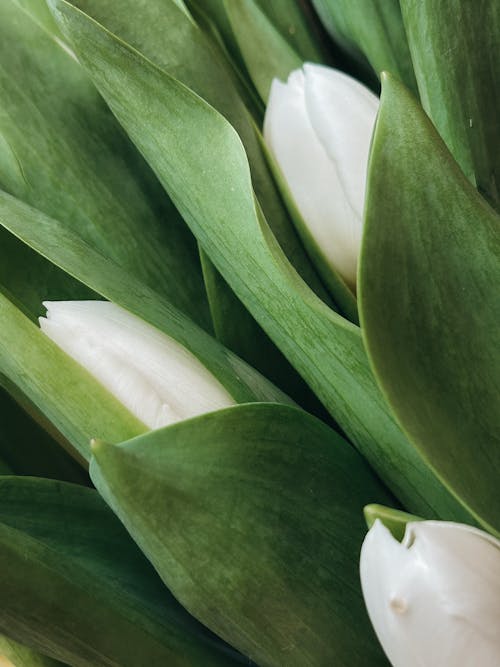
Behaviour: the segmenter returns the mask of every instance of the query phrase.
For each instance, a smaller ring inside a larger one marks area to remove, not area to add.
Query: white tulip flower
[[[44,302],[47,312],[46,318],[40,318],[41,329],[63,350],[85,368],[134,415],[151,429],[157,428],[207,412],[234,405],[235,401],[221,384],[201,362],[182,345],[157,329],[113,303],[101,301],[68,301],[64,302]]]
[[[393,667],[500,667],[500,541],[480,530],[460,524],[436,521],[408,522],[403,540],[400,544],[380,521],[376,520],[366,537],[361,551],[360,568],[362,588],[369,615],[378,637]]]
[[[319,65],[305,64],[302,69],[291,72],[287,84],[275,79],[272,85],[264,122],[264,140],[280,169],[316,247],[327,263],[339,273],[351,289],[355,290],[358,255],[360,249],[368,158],[371,138],[379,105],[379,98],[355,79],[337,70]]]

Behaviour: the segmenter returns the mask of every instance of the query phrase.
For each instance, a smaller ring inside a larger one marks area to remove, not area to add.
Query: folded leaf
[[[115,447],[99,441],[93,445],[92,480],[175,595],[195,617],[259,664],[269,666],[338,665],[348,667],[387,664],[370,629],[361,594],[358,571],[359,548],[365,531],[361,510],[365,501],[390,497],[356,451],[320,421],[297,409],[269,404],[256,404],[231,408],[177,424]]]
[[[379,116],[374,137],[369,171],[365,231],[360,270],[361,316],[367,349],[378,379],[403,428],[443,481],[483,525],[498,533],[500,529],[500,497],[498,493],[498,478],[500,471],[498,380],[500,376],[500,304],[496,288],[500,280],[500,219],[466,180],[422,109],[403,86],[391,77],[386,77]]]
[[[167,298],[205,328],[211,327],[195,241],[150,170],[126,138],[79,64],[43,29],[22,9],[11,0],[0,4],[0,59],[2,63],[0,74],[0,146],[6,145],[8,151],[0,150],[0,187],[46,213],[59,219],[85,239],[89,244],[117,262],[126,270]]]
[[[355,55],[358,50],[367,58],[378,77],[385,70],[399,77],[411,89],[416,91],[417,85],[398,0],[311,0],[329,33],[345,48]]]
[[[152,166],[213,262],[248,309],[308,383],[351,439],[408,510],[427,516],[469,521],[470,517],[433,474],[396,424],[370,370],[359,329],[332,311],[311,292],[287,261],[255,201],[245,152],[233,128],[215,111],[194,94],[63,0],[51,0],[58,21],[113,111]],[[141,100],[147,98],[149,111],[146,117]]]
[[[227,666],[239,663],[239,658],[186,613],[165,587],[96,492],[79,486],[33,478],[2,478],[0,482],[0,582],[2,593],[0,612],[0,628],[2,632],[22,643],[75,667],[102,667]]]
[[[468,178],[496,209],[500,208],[500,133],[498,129],[498,117],[500,105],[500,57],[500,4],[495,0],[485,0],[481,3],[423,0],[401,0],[401,7],[423,107],[431,118],[448,147]]]

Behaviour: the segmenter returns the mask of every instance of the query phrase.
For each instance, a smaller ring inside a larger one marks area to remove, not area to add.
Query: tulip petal
[[[359,250],[359,237],[354,249],[351,224],[353,217],[351,208],[344,196],[336,165],[331,160],[318,138],[310,121],[306,105],[304,72],[297,70],[290,75],[287,85],[275,80],[272,86],[264,126],[264,137],[281,169],[303,218],[318,247],[351,287],[355,284],[357,255]]]
[[[41,329],[57,344],[91,373],[138,418],[151,428],[156,428],[202,413],[233,405],[235,401],[219,382],[194,355],[176,341],[115,304],[102,301],[71,301],[67,302],[44,302],[47,309],[47,318],[40,318]]]
[[[365,539],[361,552],[360,571],[363,591],[369,614],[382,646],[394,667],[448,667],[452,665],[456,667],[497,667],[500,657],[500,643],[498,637],[498,625],[500,617],[500,542],[480,530],[458,524],[431,521],[408,523],[403,541],[399,543],[378,519]]]

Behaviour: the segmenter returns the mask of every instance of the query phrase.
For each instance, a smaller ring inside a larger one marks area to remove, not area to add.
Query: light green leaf
[[[236,128],[248,154],[254,179],[257,196],[272,221],[274,232],[285,251],[298,270],[323,298],[328,298],[296,234],[270,172],[251,118],[241,99],[230,72],[211,42],[187,13],[172,0],[150,0],[141,7],[141,21],[137,20],[136,0],[124,0],[118,4],[111,0],[73,0],[72,4],[82,9],[121,39],[140,51],[148,59],[183,82],[220,111]],[[297,385],[298,378],[239,302],[232,294],[223,279],[210,282],[207,288],[212,316],[218,317],[213,326],[224,344],[230,344],[232,350],[282,386]],[[305,393],[303,387],[296,396],[300,399]],[[214,272],[205,267],[209,276]],[[248,354],[250,345],[253,351]]]
[[[500,256],[499,217],[482,199],[465,178],[422,109],[403,86],[391,77],[386,77],[379,116],[375,132],[369,170],[365,230],[359,279],[361,316],[367,349],[378,379],[390,404],[406,432],[443,481],[485,526],[497,533],[500,529],[500,496],[498,492],[500,461],[498,385],[500,374],[500,303],[496,288],[500,281]]]
[[[57,430],[62,438],[68,441],[78,452],[80,460],[88,460],[90,456],[90,439],[95,436],[103,437],[101,433],[106,432],[113,443],[147,431],[146,426],[139,421],[83,368],[64,353],[27,318],[0,292],[0,378],[3,374],[21,393]]]
[[[64,667],[63,663],[52,659],[41,654],[5,636],[0,636],[0,667]],[[9,661],[8,663],[2,662],[2,656]]]
[[[25,410],[29,410],[31,406],[25,405],[23,409],[4,389],[0,389],[0,413],[1,417],[0,436],[0,457],[9,468],[12,474],[45,477],[83,484],[88,484],[88,476],[77,462],[62,448],[58,442],[31,417]]]
[[[388,71],[397,76],[412,90],[418,90],[400,9],[399,0],[311,0],[327,29],[335,40],[355,57],[357,52],[362,52],[379,78],[382,71]]]
[[[77,667],[224,667],[240,663],[239,658],[188,615],[164,586],[117,520],[95,491],[74,485],[33,478],[0,478],[0,582],[2,594],[0,609],[0,626],[1,632],[46,654]]]
[[[401,6],[423,107],[433,121],[437,129],[467,177],[496,208],[500,208],[500,143],[499,120],[500,98],[500,4],[497,0],[484,0],[480,3],[449,0],[401,0]]]
[[[215,265],[259,323],[308,383],[354,443],[408,510],[427,516],[469,521],[470,517],[436,478],[396,424],[370,370],[359,329],[332,311],[312,293],[287,261],[255,202],[247,161],[242,145],[232,127],[215,111],[194,94],[63,0],[53,0],[56,18],[76,49],[79,56],[117,117],[150,163]],[[145,114],[144,98],[148,109]]]
[[[107,256],[113,259],[129,272],[156,290],[206,328],[211,326],[195,241],[150,170],[126,138],[79,64],[14,1],[0,2],[0,144],[8,147],[7,158],[0,156],[0,186],[15,196],[59,219]],[[3,263],[4,247],[0,252]]]
[[[253,404],[208,414],[124,443],[117,447],[100,442],[93,445],[92,479],[171,590],[194,616],[260,665],[298,667],[306,665],[371,666],[387,664],[375,640],[363,604],[359,580],[359,549],[365,530],[362,515],[364,501],[390,497],[356,451],[320,421],[297,409],[269,404]]]
[[[403,539],[407,523],[411,522],[424,520],[424,519],[402,511],[376,504],[370,504],[365,507],[363,511],[366,523],[369,529],[370,529],[378,518],[391,532],[394,537],[399,541]]]

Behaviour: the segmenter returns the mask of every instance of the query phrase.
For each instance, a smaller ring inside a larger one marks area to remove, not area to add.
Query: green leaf
[[[79,64],[43,29],[13,1],[0,3],[0,143],[8,148],[5,158],[0,155],[0,186],[6,191],[64,222],[66,226],[78,232],[90,244],[171,301],[203,326],[210,328],[209,316],[196,246],[194,240],[148,167],[126,138]]]
[[[136,0],[124,0],[118,4],[111,0],[74,0],[71,4],[82,9],[121,39],[135,48],[166,72],[171,73],[215,107],[236,128],[248,154],[259,200],[272,221],[275,234],[287,254],[298,270],[323,298],[329,299],[297,237],[269,170],[255,129],[249,113],[241,99],[230,72],[211,42],[188,14],[172,0],[150,0],[141,7],[141,21],[137,20]],[[297,385],[298,378],[239,302],[232,294],[223,280],[215,280],[207,286],[212,314],[218,317],[213,326],[223,343],[231,343],[231,349],[282,386]],[[144,113],[148,114],[147,101],[144,97]],[[210,277],[214,273],[205,266]],[[252,354],[247,353],[251,344]],[[303,388],[298,394],[304,394]]]
[[[274,0],[270,3],[266,0],[256,0],[263,12],[265,12],[272,23],[289,43],[297,54],[305,61],[314,62],[323,62],[328,59],[328,54],[323,45],[323,32],[313,11],[303,0]],[[228,4],[228,0],[223,0]]]
[[[394,537],[399,541],[403,539],[407,523],[411,522],[424,520],[424,519],[402,511],[376,504],[370,504],[365,507],[363,511],[366,523],[369,529],[370,529],[378,518],[391,532]]]
[[[265,13],[254,0],[244,0],[236,2],[229,0],[224,0],[224,5],[237,43],[250,76],[264,103],[267,103],[272,81],[275,77],[285,81],[292,71],[302,66],[303,60],[269,20]]]
[[[78,486],[33,478],[2,478],[0,482],[0,580],[2,592],[0,611],[0,628],[3,633],[44,653],[76,667],[147,667],[180,666],[219,667],[237,664],[240,660],[186,613],[164,586],[119,523],[95,491]]]
[[[390,404],[406,432],[443,481],[483,525],[496,532],[500,529],[500,497],[497,490],[500,465],[498,382],[500,375],[500,304],[496,288],[500,280],[500,256],[499,217],[484,201],[465,178],[422,109],[402,85],[391,77],[386,77],[379,116],[374,136],[369,172],[364,240],[359,277],[361,314],[367,349],[378,379]]]
[[[57,220],[53,219],[0,191],[0,223],[30,246],[103,297],[123,307],[156,327],[183,345],[199,359],[218,379],[237,402],[269,401],[292,402],[287,396],[256,371],[224,347],[151,289],[137,281],[111,261],[94,250]],[[11,353],[25,360],[26,368],[31,370],[30,363],[50,367],[50,363],[42,358],[42,348],[34,340],[41,340],[37,333],[29,350],[25,349],[16,337],[5,334],[5,352],[7,365]],[[86,411],[86,398],[75,393],[76,408]],[[87,438],[98,435],[98,431],[87,432]],[[40,401],[43,406],[43,390],[40,391]],[[16,382],[17,375],[13,372],[11,379]],[[123,434],[122,441],[132,435]],[[60,377],[61,387],[65,380]],[[49,393],[49,384],[44,391]]]
[[[146,426],[139,421],[82,367],[65,354],[26,317],[0,292],[0,376],[5,375],[21,393],[54,427],[78,452],[80,460],[88,460],[90,456],[90,439],[95,436],[103,437],[105,431],[113,443],[147,431]]]
[[[422,515],[470,522],[470,516],[440,483],[396,424],[370,370],[359,329],[332,311],[312,293],[287,261],[255,202],[248,165],[243,147],[232,127],[215,111],[194,94],[63,0],[54,0],[55,15],[114,113],[150,163],[215,265],[258,322],[301,374],[346,433],[407,509]],[[147,99],[148,113],[144,113],[143,99]]]
[[[365,531],[361,510],[366,501],[390,497],[362,459],[340,436],[306,413],[286,406],[255,404],[226,409],[159,430],[116,447],[100,442],[93,444],[92,479],[103,496],[122,521],[172,592],[195,617],[259,664],[280,666],[327,665],[371,666],[387,664],[372,634],[362,599],[358,572],[359,548]]]
[[[64,667],[63,663],[52,659],[41,654],[5,636],[0,636],[0,667]],[[9,661],[7,664],[2,661],[2,657]]]
[[[88,477],[79,464],[62,448],[58,442],[31,417],[25,410],[31,406],[24,405],[24,409],[4,390],[0,388],[0,413],[1,417],[0,438],[0,457],[4,463],[8,465],[11,474],[45,477],[83,484],[88,484]]]
[[[31,320],[36,321],[43,311],[42,302],[46,300],[77,300],[94,299],[98,296],[84,285],[80,283],[22,243],[4,228],[0,228],[0,287]]]
[[[500,133],[498,129],[498,120],[500,104],[500,4],[495,0],[485,0],[479,3],[450,0],[401,0],[401,6],[423,107],[433,121],[437,129],[467,177],[497,210],[500,205]]]
[[[397,76],[412,90],[418,90],[398,0],[312,0],[313,4],[330,34],[341,46],[355,56],[358,50],[367,58],[379,78],[382,71],[388,71]]]

